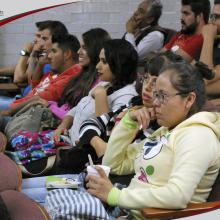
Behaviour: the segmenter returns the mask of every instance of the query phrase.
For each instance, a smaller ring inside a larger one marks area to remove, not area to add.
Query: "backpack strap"
[[[52,155],[54,156],[51,156],[47,158],[47,162],[46,166],[43,170],[38,173],[32,173],[28,171],[25,167],[26,166],[20,165],[18,165],[22,172],[23,173],[29,176],[38,176],[44,174],[50,170],[53,166],[55,162],[56,158],[56,155]]]

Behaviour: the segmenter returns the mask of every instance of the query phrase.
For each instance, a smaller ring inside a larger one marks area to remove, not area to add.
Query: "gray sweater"
[[[96,87],[94,87],[89,93],[89,95],[81,99],[79,103],[66,114],[69,115],[73,117],[74,118],[72,127],[69,131],[70,136],[72,144],[75,145],[75,140],[76,142],[79,138],[79,130],[81,125],[83,121],[95,115],[95,101],[91,95],[93,91]],[[135,89],[135,85],[134,83],[126,86],[114,92],[110,95],[108,96],[108,100],[109,108],[114,111],[118,109],[119,107],[128,103],[132,97],[138,95]],[[95,86],[98,86],[103,85],[103,82],[100,82],[100,83]]]

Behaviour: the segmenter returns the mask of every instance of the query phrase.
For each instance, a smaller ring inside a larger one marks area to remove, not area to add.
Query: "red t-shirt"
[[[60,74],[55,74],[51,72],[45,74],[37,86],[32,89],[28,94],[28,95],[20,99],[14,101],[10,106],[10,107],[14,107],[19,104],[31,98],[35,95],[39,95],[42,98],[48,101],[59,101],[60,98],[64,88],[67,83],[74,77],[80,73],[81,69],[81,67],[77,64],[78,65],[74,65],[62,73]]]
[[[202,47],[203,42],[203,38],[202,34],[188,35],[177,33],[165,46],[166,49],[169,50],[175,51],[179,49],[181,49],[184,51],[194,59],[197,60],[199,59]]]

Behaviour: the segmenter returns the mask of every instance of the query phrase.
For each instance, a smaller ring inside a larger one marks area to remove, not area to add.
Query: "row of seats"
[[[9,213],[12,220],[25,220],[30,219],[35,220],[49,220],[50,218],[44,208],[28,197],[20,192],[22,184],[22,176],[21,172],[16,164],[10,159],[2,153],[0,153],[0,194],[7,208]],[[183,217],[190,216],[218,209],[220,209],[220,173],[216,180],[211,193],[208,199],[208,202],[200,204],[188,204],[187,209],[177,210],[171,210],[151,208],[145,208],[141,211],[146,218],[161,218],[159,219],[168,218],[178,218]],[[4,134],[0,132],[0,152],[4,152],[4,150],[7,144],[7,140]]]
[[[0,196],[2,201],[1,206],[0,212],[1,220],[5,219],[18,220],[29,220],[27,219],[36,220],[51,220],[48,214],[44,208],[33,200],[28,197],[21,192],[22,180],[22,176],[21,172],[16,164],[10,159],[2,153],[0,153]],[[0,150],[2,150],[4,146],[2,144],[6,143],[2,139],[3,135],[1,133],[0,138]],[[3,213],[3,205],[5,205],[8,213]],[[9,215],[9,218],[6,217]]]

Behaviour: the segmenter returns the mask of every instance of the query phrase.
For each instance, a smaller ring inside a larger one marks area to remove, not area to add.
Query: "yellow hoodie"
[[[166,127],[162,127],[156,131],[148,138],[139,143],[134,143],[130,144],[134,138],[138,130],[138,126],[137,122],[131,120],[127,114],[120,123],[113,131],[107,146],[107,150],[103,159],[103,164],[111,167],[111,173],[120,174],[127,174],[135,171],[136,174],[127,188],[120,190],[113,188],[108,195],[108,203],[111,205],[132,209],[133,213],[135,219],[142,219],[139,210],[145,207],[166,208],[174,209],[185,208],[189,202],[204,202],[207,198],[211,190],[211,188],[217,176],[220,165],[220,113],[200,112],[187,119],[170,131]]]

